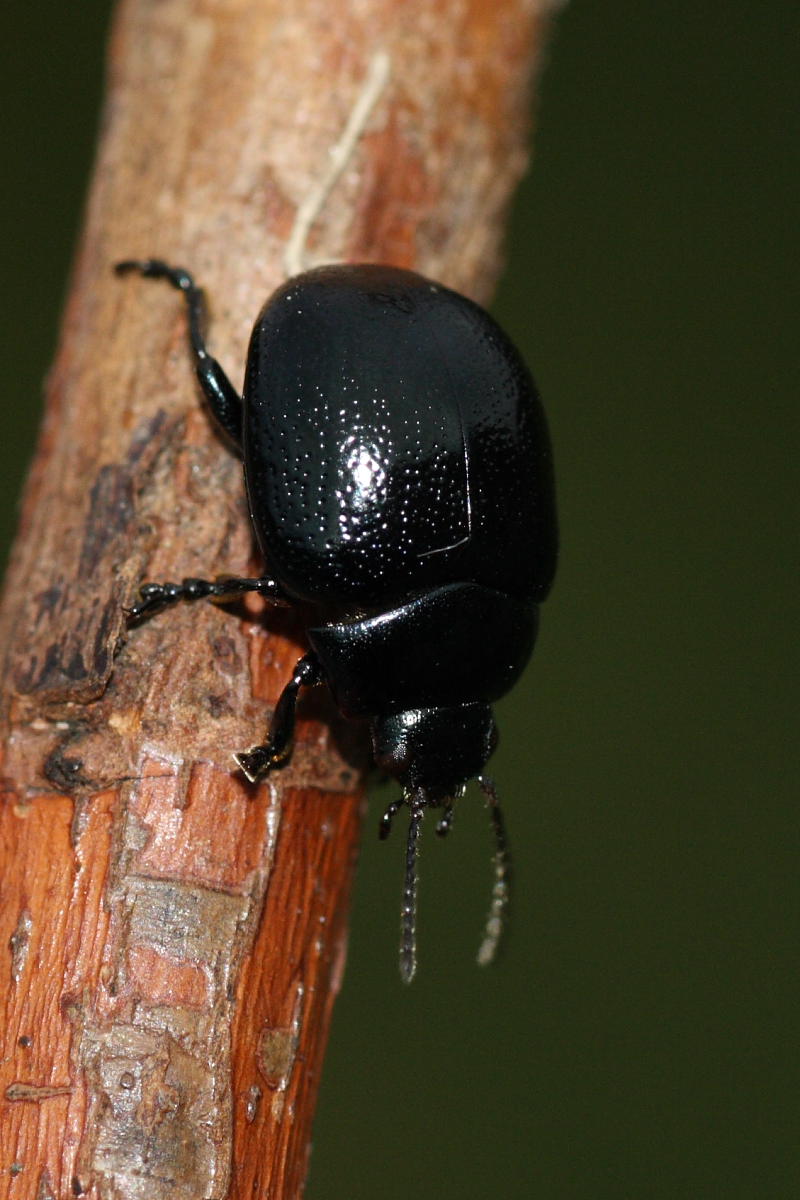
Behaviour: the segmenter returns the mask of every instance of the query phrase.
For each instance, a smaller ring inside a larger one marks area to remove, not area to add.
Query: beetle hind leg
[[[205,312],[204,292],[196,284],[190,273],[183,268],[171,266],[159,259],[139,260],[125,260],[115,264],[115,272],[120,275],[136,271],[145,277],[166,279],[172,286],[183,293],[188,309],[190,342],[196,374],[209,408],[217,424],[242,457],[243,406],[241,398],[218,361],[209,354],[204,340]]]
[[[323,674],[319,662],[312,653],[300,659],[296,665],[291,679],[280,695],[270,725],[268,739],[265,743],[254,746],[247,751],[234,754],[236,762],[248,780],[253,784],[271,770],[284,766],[290,758],[293,746],[297,702],[300,688],[318,685],[323,681]]]

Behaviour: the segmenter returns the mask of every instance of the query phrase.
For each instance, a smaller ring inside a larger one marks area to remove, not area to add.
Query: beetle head
[[[406,791],[422,790],[426,796],[425,805],[437,805],[459,793],[468,780],[479,775],[497,744],[497,732],[490,706],[483,703],[470,703],[456,707],[415,709],[377,718],[372,723],[373,752],[376,765],[398,780]]]
[[[476,776],[489,806],[495,838],[495,880],[490,911],[477,961],[484,965],[493,959],[500,936],[509,893],[510,863],[503,819],[493,784],[479,774],[496,746],[497,733],[489,705],[475,703],[453,708],[433,708],[413,710],[376,719],[372,726],[374,755],[377,765],[399,780],[403,787],[402,798],[389,804],[381,820],[380,835],[384,839],[390,832],[393,818],[404,804],[410,809],[401,923],[400,968],[403,981],[410,982],[416,970],[416,911],[418,843],[425,809],[442,808],[444,812],[436,827],[440,836],[448,833],[452,820],[454,801],[463,794],[467,780]]]

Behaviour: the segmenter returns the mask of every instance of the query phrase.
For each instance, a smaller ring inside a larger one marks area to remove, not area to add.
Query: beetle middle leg
[[[209,599],[216,602],[224,602],[249,592],[255,592],[279,604],[288,603],[278,584],[270,578],[249,578],[233,576],[218,576],[214,581],[191,577],[184,578],[182,582],[146,583],[139,588],[140,601],[126,611],[128,622],[133,624],[167,607],[184,600]]]
[[[309,653],[297,662],[291,679],[280,695],[271,722],[267,741],[244,752],[234,754],[234,758],[249,781],[253,783],[270,770],[285,765],[292,751],[298,695],[301,688],[314,686],[322,683],[324,678],[321,666],[315,655]]]

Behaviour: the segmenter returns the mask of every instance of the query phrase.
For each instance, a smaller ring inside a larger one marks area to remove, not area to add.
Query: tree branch
[[[212,432],[196,398],[180,301],[167,287],[112,276],[118,258],[158,256],[191,268],[210,296],[212,351],[233,372],[243,363],[250,324],[281,275],[284,251],[303,244],[311,260],[380,260],[413,267],[484,300],[496,273],[502,214],[525,163],[529,78],[541,43],[543,12],[529,1],[366,0],[346,7],[310,0],[298,11],[275,0],[122,0],[111,41],[104,128],[46,411],[0,613],[0,643],[4,652],[2,854],[5,1009],[0,1119],[14,1167],[2,1185],[25,1197],[297,1197],[303,1188],[313,1109],[330,1015],[344,964],[348,899],[360,818],[363,745],[325,703],[303,708],[292,766],[253,789],[234,772],[230,753],[262,738],[268,715],[303,646],[297,620],[249,599],[232,615],[208,604],[186,605],[127,632],[123,612],[142,579],[258,572],[238,464]],[[348,145],[341,141],[379,53],[387,68]],[[338,169],[315,201],[335,146],[344,147]]]

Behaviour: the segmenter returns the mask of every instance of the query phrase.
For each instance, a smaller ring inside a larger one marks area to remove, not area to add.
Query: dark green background
[[[503,962],[488,972],[472,965],[490,884],[485,817],[478,803],[464,804],[450,842],[425,841],[422,863],[421,972],[410,990],[400,986],[395,963],[402,846],[364,842],[348,971],[336,1017],[316,1130],[310,1200],[385,1198],[706,1198],[799,1196],[797,1007],[798,857],[795,684],[797,620],[788,599],[797,574],[797,389],[790,356],[790,174],[798,21],[795,3],[574,2],[560,18],[542,85],[535,172],[519,196],[497,312],[527,353],[546,397],[556,446],[564,551],[534,666],[500,710],[503,742],[493,769],[506,801],[517,866],[516,918]],[[14,500],[31,447],[42,377],[48,365],[93,142],[107,4],[86,0],[64,11],[40,0],[15,10],[2,50],[6,181],[2,193],[5,402],[2,407],[2,534],[12,532]],[[388,792],[377,790],[369,830]]]

